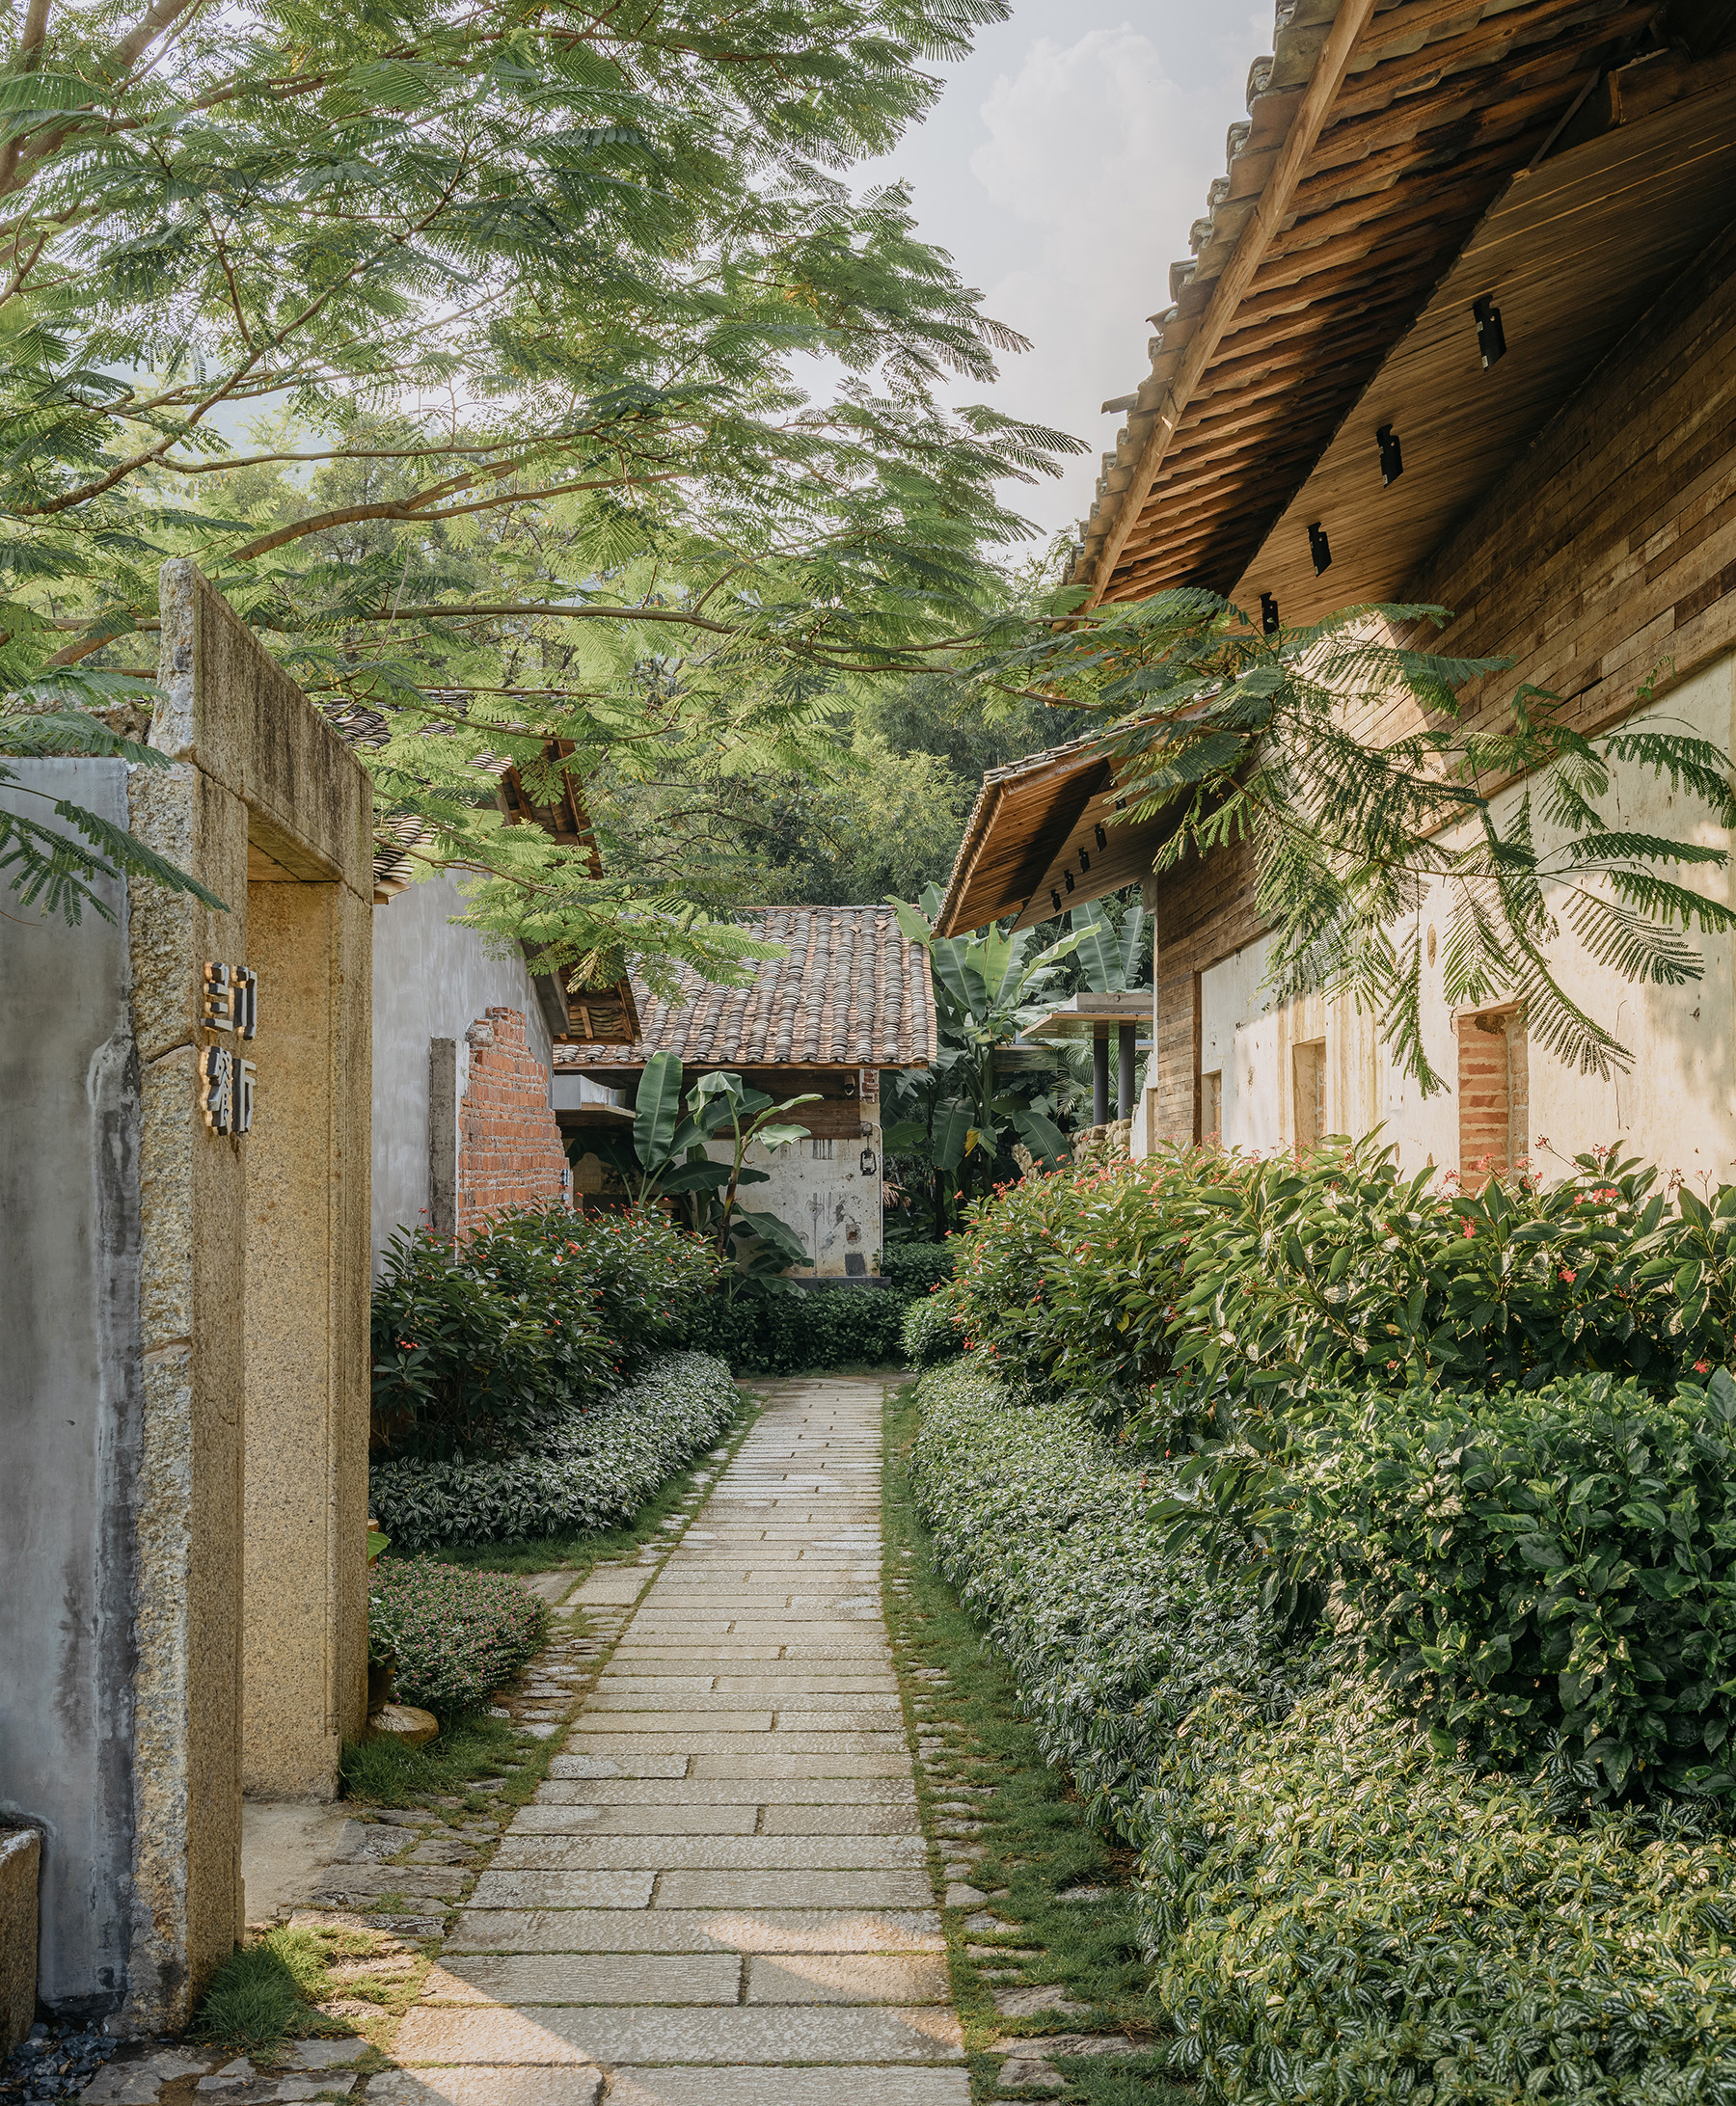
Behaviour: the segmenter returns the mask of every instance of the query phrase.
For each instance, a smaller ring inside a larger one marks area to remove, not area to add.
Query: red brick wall
[[[524,1015],[507,1008],[490,1008],[466,1036],[470,1046],[469,1081],[461,1102],[456,1227],[460,1235],[475,1228],[482,1217],[505,1207],[564,1198],[566,1161],[555,1114],[549,1103],[548,1073],[528,1048]]]
[[[1466,1188],[1479,1188],[1487,1173],[1498,1174],[1507,1170],[1510,1112],[1507,1041],[1505,1029],[1481,1029],[1477,1018],[1466,1015],[1458,1023],[1458,1097],[1459,1169]]]

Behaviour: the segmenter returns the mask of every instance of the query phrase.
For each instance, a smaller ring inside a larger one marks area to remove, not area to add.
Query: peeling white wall
[[[747,1149],[745,1165],[767,1172],[770,1182],[743,1187],[738,1197],[746,1209],[775,1214],[801,1239],[811,1268],[819,1277],[842,1277],[848,1273],[847,1257],[861,1256],[867,1274],[878,1273],[882,1246],[883,1180],[881,1118],[878,1098],[860,1100],[861,1119],[870,1131],[864,1137],[804,1140],[773,1152],[756,1145]],[[731,1150],[713,1147],[712,1153],[727,1161]]]
[[[1554,967],[1567,994],[1625,1045],[1634,1062],[1606,1079],[1563,1065],[1542,1044],[1534,1018],[1528,1034],[1530,1121],[1533,1153],[1548,1175],[1587,1148],[1621,1139],[1632,1152],[1694,1178],[1736,1179],[1736,958],[1729,937],[1695,932],[1688,940],[1703,960],[1703,978],[1676,986],[1633,984],[1588,956],[1565,921],[1570,896],[1559,885],[1545,894],[1560,924]],[[1269,942],[1258,940],[1201,975],[1201,1074],[1223,1071],[1223,1139],[1228,1146],[1265,1149],[1294,1145],[1293,1048],[1318,1037],[1327,1042],[1327,1124],[1331,1131],[1362,1134],[1378,1125],[1397,1143],[1405,1169],[1458,1167],[1457,1035],[1444,985],[1450,906],[1448,889],[1437,885],[1425,899],[1415,924],[1424,939],[1433,928],[1436,958],[1423,970],[1422,1019],[1425,1056],[1446,1088],[1426,1098],[1380,1043],[1377,1019],[1314,997],[1268,1010],[1261,986]],[[1644,771],[1625,764],[1614,770],[1604,814],[1623,828],[1729,848],[1729,836],[1703,805]],[[1736,653],[1701,671],[1628,724],[1691,733],[1736,754]],[[1721,902],[1736,901],[1731,872],[1685,865],[1668,874]],[[1497,822],[1509,824],[1525,789],[1518,785],[1495,799]],[[1537,845],[1546,851],[1553,837],[1537,823]]]

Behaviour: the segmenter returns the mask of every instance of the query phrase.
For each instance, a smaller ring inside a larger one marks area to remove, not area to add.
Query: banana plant
[[[1118,992],[1136,987],[1146,909],[1134,900],[1125,915],[1119,933],[1105,902],[1094,901],[1070,912],[1071,927],[1080,937],[1077,956],[1091,992]]]
[[[622,1177],[635,1201],[684,1200],[694,1230],[714,1237],[720,1257],[735,1244],[738,1261],[749,1271],[777,1272],[808,1256],[798,1235],[775,1215],[740,1206],[740,1187],[770,1180],[768,1172],[745,1164],[746,1151],[756,1143],[774,1152],[807,1137],[807,1128],[783,1121],[782,1116],[816,1097],[812,1092],[780,1102],[745,1085],[737,1073],[714,1073],[700,1077],[682,1104],[682,1066],[678,1055],[665,1051],[651,1055],[641,1075],[631,1137],[615,1132],[586,1133],[586,1144]],[[711,1157],[708,1146],[727,1139],[733,1152],[727,1163]]]
[[[1040,1161],[1060,1162],[1068,1153],[1068,1141],[1043,1109],[997,1090],[993,1053],[1040,1017],[1054,999],[1051,990],[1062,961],[1085,943],[1087,932],[1079,928],[1033,954],[1033,932],[1007,932],[998,924],[966,937],[937,937],[932,922],[942,899],[939,886],[930,885],[917,904],[890,900],[908,940],[927,951],[931,962],[939,1046],[926,1085],[920,1087],[924,1119],[898,1120],[886,1129],[884,1146],[893,1154],[925,1148],[936,1174],[936,1220],[945,1217],[944,1188],[959,1172],[987,1174],[1010,1128]],[[915,1094],[906,1083],[905,1100]]]

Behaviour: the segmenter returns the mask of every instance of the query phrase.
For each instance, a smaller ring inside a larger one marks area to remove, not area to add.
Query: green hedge
[[[1555,1754],[1525,1775],[1486,1774],[1441,1753],[1340,1637],[1287,1638],[1247,1568],[1212,1564],[1196,1545],[1164,1548],[1145,1516],[1176,1482],[1173,1463],[1130,1461],[1055,1403],[1015,1407],[979,1354],[924,1377],[911,1479],[940,1562],[1009,1660],[1050,1759],[1064,1765],[1141,1857],[1144,1916],[1157,2004],[1175,2030],[1173,2061],[1212,2097],[1247,2106],[1505,2106],[1530,2097],[1625,2106],[1736,2099],[1736,2003],[1729,1943],[1736,1927],[1736,1848],[1700,1801],[1599,1806],[1597,1773]]]
[[[887,1365],[902,1363],[902,1325],[908,1303],[904,1296],[883,1287],[844,1285],[810,1289],[744,1280],[736,1282],[733,1293],[719,1292],[699,1308],[690,1323],[687,1336],[690,1346],[723,1358],[737,1373],[777,1375],[854,1364]]]
[[[740,1408],[740,1396],[726,1364],[701,1353],[665,1354],[599,1408],[570,1412],[549,1430],[537,1450],[515,1458],[474,1462],[411,1460],[375,1465],[369,1475],[372,1510],[397,1551],[422,1551],[444,1543],[462,1544],[538,1537],[560,1532],[596,1532],[628,1522],[672,1474],[716,1442]]]
[[[951,1280],[954,1274],[955,1248],[951,1242],[888,1244],[882,1250],[880,1262],[881,1275],[890,1280],[901,1293],[911,1296],[923,1295]]]

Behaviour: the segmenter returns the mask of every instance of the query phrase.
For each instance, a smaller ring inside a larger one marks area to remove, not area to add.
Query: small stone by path
[[[767,1408],[648,1588],[631,1568],[597,1573],[571,1597],[593,1618],[626,1618],[618,1644],[533,1802],[518,1815],[470,1898],[394,2045],[398,2068],[368,2081],[367,2106],[968,2106],[969,2091],[881,1602],[881,1384],[829,1378],[772,1385]]]

